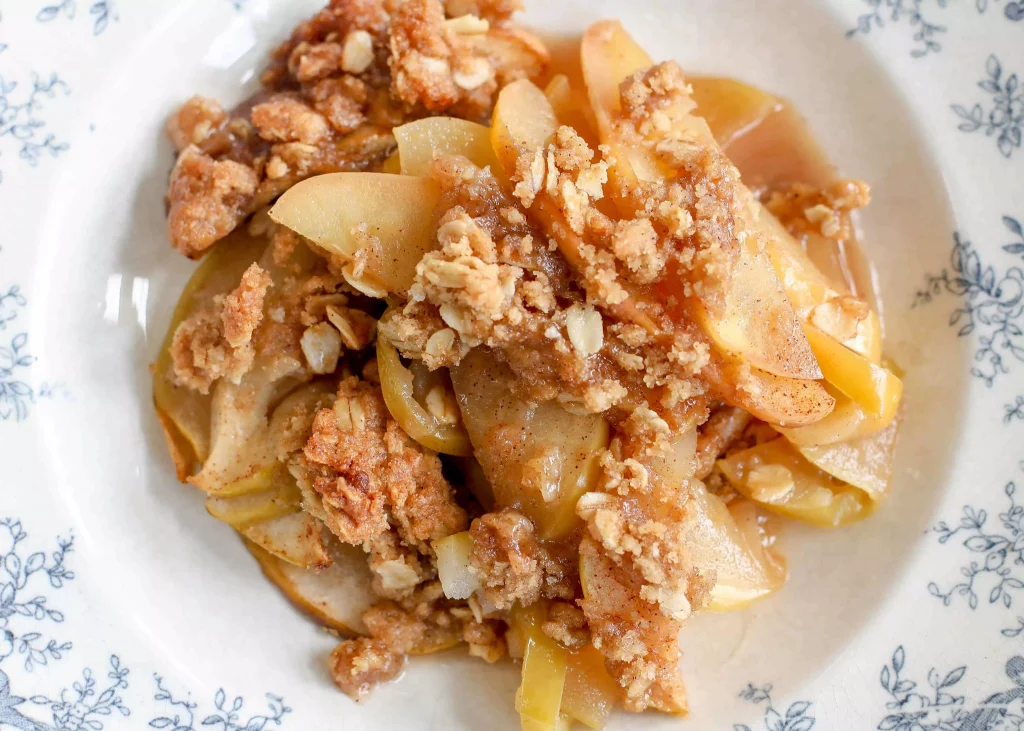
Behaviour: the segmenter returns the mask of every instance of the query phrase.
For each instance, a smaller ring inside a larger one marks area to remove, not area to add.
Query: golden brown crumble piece
[[[526,606],[543,597],[571,598],[573,594],[569,573],[564,565],[543,546],[536,535],[534,524],[524,515],[513,509],[504,509],[498,512],[488,513],[473,521],[470,531],[473,541],[471,564],[483,587],[483,597],[497,609],[509,609],[516,601]]]
[[[219,378],[225,378],[237,384],[251,368],[255,353],[252,343],[253,333],[262,320],[264,299],[272,283],[269,275],[254,263],[245,271],[237,288],[229,294],[215,297],[211,308],[196,313],[182,322],[175,330],[170,348],[175,382],[204,394],[209,393],[210,386]]]
[[[215,130],[227,120],[228,116],[223,107],[215,100],[197,95],[188,100],[168,121],[167,128],[168,135],[179,152],[191,145],[199,145]]]
[[[653,282],[660,278],[666,262],[665,253],[658,247],[658,235],[648,218],[617,221],[611,240],[611,247],[615,257],[625,264],[633,280],[640,284],[645,284]]]
[[[404,545],[396,531],[391,530],[365,541],[363,545],[368,554],[370,571],[374,574],[372,587],[376,595],[396,600],[407,599],[420,584],[436,577],[435,573],[429,563],[421,562],[419,553],[415,548]]]
[[[322,498],[328,528],[344,543],[361,543],[374,538],[394,527],[404,544],[430,555],[429,541],[463,530],[467,523],[465,512],[455,503],[451,488],[442,475],[439,457],[409,439],[389,416],[378,386],[351,377],[341,381],[334,406],[317,414],[304,454],[315,476],[311,485]]]
[[[771,192],[765,205],[796,238],[802,238],[809,233],[819,234],[827,238],[841,241],[852,240],[855,234],[849,213],[870,204],[870,185],[860,180],[839,179],[824,189],[798,183],[794,184],[783,190]]]
[[[591,539],[585,537],[580,546],[581,560],[587,568],[587,592],[580,604],[588,623],[594,645],[604,657],[607,670],[625,692],[624,709],[638,713],[652,707],[670,713],[685,713],[687,709],[686,696],[678,666],[681,656],[678,644],[679,625],[661,613],[656,606],[637,599],[638,588],[635,580],[608,559]]]
[[[354,699],[362,698],[377,684],[393,679],[400,674],[404,666],[406,656],[392,652],[384,641],[366,637],[362,637],[345,641],[335,647],[330,656],[330,667],[331,675],[337,687],[344,693]]]
[[[315,145],[327,139],[331,134],[331,128],[326,118],[315,110],[298,99],[287,95],[276,95],[269,100],[254,106],[251,111],[251,119],[259,134],[264,140],[280,142],[299,142],[310,145]]]
[[[200,151],[198,147],[190,145],[181,152],[171,174],[168,192],[168,234],[177,249],[190,258],[198,258],[208,247],[229,233],[243,220],[259,182],[258,176],[252,168],[231,160],[216,160]]]
[[[470,619],[464,623],[462,631],[462,640],[467,643],[469,654],[492,664],[503,658],[507,653],[507,646],[505,638],[505,626],[502,622],[491,620],[478,621],[474,619]]]
[[[542,631],[550,637],[565,646],[572,648],[581,648],[591,640],[584,612],[572,603],[564,601],[553,601],[548,608],[547,619],[541,626]]]
[[[581,603],[596,645],[604,656],[609,670],[627,692],[627,710],[640,710],[653,706],[667,711],[686,707],[677,666],[679,654],[675,641],[680,623],[705,605],[715,581],[714,572],[692,564],[686,544],[692,521],[688,484],[668,485],[649,469],[652,439],[665,439],[668,426],[648,407],[638,407],[601,458],[598,489],[579,498],[576,512],[587,524],[588,536],[579,547],[588,581],[586,599]]]

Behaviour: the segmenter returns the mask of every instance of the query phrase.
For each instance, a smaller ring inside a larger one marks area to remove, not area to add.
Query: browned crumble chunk
[[[197,258],[211,245],[228,234],[245,218],[249,204],[259,182],[258,176],[252,168],[231,160],[216,160],[200,151],[198,147],[190,145],[181,152],[171,174],[168,192],[168,231],[170,239],[181,252],[191,258]]]
[[[269,275],[256,264],[252,264],[245,272],[238,287],[228,295],[215,297],[212,309],[198,312],[181,323],[175,331],[171,346],[174,379],[179,383],[202,393],[208,393],[213,382],[223,377],[237,384],[252,365],[255,353],[252,343],[253,333],[262,320],[264,299],[272,283]]]

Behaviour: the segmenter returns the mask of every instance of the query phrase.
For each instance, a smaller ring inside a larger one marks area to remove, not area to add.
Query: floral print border
[[[914,45],[910,52],[911,57],[920,58],[941,52],[943,48],[941,40],[949,27],[938,22],[937,18],[948,5],[948,0],[862,0],[869,10],[857,17],[854,27],[849,29],[846,34],[848,39],[882,30],[889,26],[905,26],[911,33],[911,39]],[[1024,20],[1024,3],[1019,0],[1007,0],[1003,6],[1001,15],[1007,20],[1013,22]],[[1002,0],[972,0],[977,13],[984,14],[993,6],[1000,4]]]
[[[996,380],[1024,361],[1024,269],[1014,266],[1000,272],[992,265],[985,266],[975,246],[956,232],[949,265],[937,274],[926,277],[925,285],[915,296],[914,306],[926,305],[946,294],[963,298],[961,306],[954,308],[950,315],[949,325],[957,328],[957,337],[977,336],[978,342],[971,374],[991,387]],[[1005,227],[1019,239],[1002,246],[1006,252],[1015,253],[1017,245],[1024,245],[1024,238],[1019,220],[1005,215],[1002,220]]]
[[[59,539],[49,557],[40,551],[23,557],[16,548],[27,537],[18,520],[0,521],[12,542],[11,550],[0,554],[0,725],[24,729],[101,729],[115,712],[128,717],[131,712],[122,693],[128,689],[129,672],[118,655],[109,655],[104,682],[86,666],[79,681],[50,695],[32,695],[27,702],[51,712],[50,724],[23,715],[26,699],[14,695],[3,663],[21,656],[25,673],[36,673],[50,662],[61,661],[72,649],[72,642],[44,638],[45,632],[10,629],[20,621],[62,625],[64,614],[50,606],[45,593],[24,598],[29,584],[45,575],[54,591],[75,577],[64,565],[73,548],[73,538]],[[901,644],[879,678],[889,697],[886,714],[876,727],[885,731],[1018,731],[1024,727],[1024,710],[1017,711],[1024,696],[1024,658],[1013,656],[1004,669],[1014,686],[988,697],[973,708],[954,691],[968,671],[964,665],[944,674],[930,670],[926,686],[903,676],[907,656]],[[960,337],[977,334],[980,342],[973,374],[990,386],[1012,366],[1002,355],[1021,359],[1019,293],[1015,299],[1007,293],[1022,282],[1016,267],[998,274],[992,266],[984,267],[970,243],[955,236],[950,267],[928,280],[917,304],[945,294],[966,297],[966,303],[949,316]],[[993,532],[986,510],[965,506],[959,526],[936,525],[940,544],[962,538],[962,547],[984,559],[963,568],[966,580],[943,593],[934,582],[928,590],[948,605],[956,595],[964,597],[973,611],[979,604],[976,584],[988,575],[999,580],[988,595],[988,602],[1010,608],[1020,580],[1004,564],[1021,565],[1021,507],[1012,481],[1003,490],[1011,506],[998,516],[1002,526]],[[0,145],[8,140],[20,159],[34,167],[45,157],[58,158],[70,145],[47,130],[44,102],[72,92],[59,74],[33,74],[16,82],[0,75]],[[167,710],[149,720],[148,727],[184,731],[211,726],[229,731],[259,731],[271,725],[280,727],[290,710],[280,697],[267,693],[267,710],[244,718],[245,699],[217,690],[208,713],[188,695],[175,698],[162,677],[156,674],[153,699]],[[1021,146],[1024,105],[1017,73],[1007,73],[994,53],[985,61],[986,78],[977,84],[989,97],[971,106],[951,104],[962,132],[994,137],[1000,153],[1009,159]],[[862,36],[889,26],[902,26],[912,31],[912,56],[918,58],[943,51],[941,39],[949,29],[937,20],[947,0],[863,0],[868,9],[846,36]],[[17,374],[32,365],[27,332],[17,332],[0,345],[0,419],[24,420],[34,399],[50,394],[44,386],[37,395]],[[815,727],[814,706],[810,701],[794,701],[782,710],[774,704],[772,685],[748,685],[738,697],[761,708],[764,731],[809,731]],[[101,35],[119,17],[111,0],[53,0],[41,4],[35,20],[45,23],[90,18],[92,35]],[[0,293],[0,336],[28,303],[17,284]],[[1024,3],[1010,0],[972,0],[979,14],[998,4],[1008,21],[1024,21]],[[1002,249],[1024,258],[1024,235],[1018,220],[1004,216],[1004,224],[1018,238]],[[1005,422],[1024,420],[1024,394],[1006,406]],[[1017,617],[1018,626],[1001,630],[1006,638],[1024,635],[1024,617]],[[241,12],[248,0],[227,0]],[[734,731],[758,731],[739,723]],[[0,55],[8,48],[0,42]]]
[[[61,590],[77,577],[66,565],[75,545],[73,537],[56,537],[54,550],[26,553],[25,546],[30,537],[19,519],[0,519],[0,728],[10,727],[24,731],[102,731],[114,713],[130,717],[132,700],[127,697],[130,671],[117,654],[110,654],[104,681],[99,679],[90,666],[83,668],[80,679],[66,687],[25,697],[15,694],[15,683],[37,689],[43,684],[39,676],[42,669],[65,658],[75,648],[71,641],[53,638],[52,629],[65,623],[65,613],[53,606],[50,594]],[[153,700],[165,708],[147,722],[150,728],[174,731],[195,731],[199,728],[218,728],[224,731],[262,731],[270,726],[284,728],[283,718],[292,711],[280,696],[267,693],[265,712],[243,713],[246,699],[240,695],[230,699],[223,688],[218,689],[213,698],[212,709],[205,711],[188,694],[183,700],[170,692],[161,676],[156,675]],[[37,719],[33,707],[49,712],[47,721]]]

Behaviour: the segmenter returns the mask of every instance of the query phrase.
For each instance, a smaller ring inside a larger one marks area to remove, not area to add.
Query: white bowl
[[[197,91],[233,103],[252,91],[267,52],[319,3],[254,0],[19,2],[0,0],[0,30],[6,29],[0,86],[0,461],[2,511],[20,519],[29,536],[9,551],[0,528],[6,571],[0,570],[0,728],[17,714],[68,729],[78,717],[112,728],[196,728],[222,714],[224,728],[517,729],[511,701],[518,681],[512,665],[485,666],[457,651],[411,661],[404,676],[357,705],[331,686],[323,662],[334,641],[301,616],[267,583],[234,534],[206,514],[199,494],[177,483],[151,408],[149,370],[191,263],[172,251],[166,240],[163,197],[173,153],[162,128],[169,111]],[[696,616],[681,635],[692,718],[616,715],[610,727],[805,731],[817,729],[1019,729],[1024,692],[1024,608],[1024,497],[1004,487],[1018,477],[1024,450],[1024,352],[1020,221],[1024,219],[1024,101],[1010,74],[1024,72],[1023,23],[1010,1],[949,6],[899,0],[614,1],[531,2],[523,21],[548,32],[573,33],[601,17],[619,17],[655,59],[676,58],[687,70],[738,77],[789,97],[806,116],[843,174],[871,182],[874,201],[860,218],[865,249],[877,268],[887,321],[887,350],[906,371],[907,406],[891,500],[870,520],[834,532],[789,525],[784,539],[792,576],[781,593],[742,612]],[[63,581],[51,555],[55,536],[74,534],[74,552],[60,561],[76,574]],[[72,681],[91,667],[97,692],[78,699]],[[38,595],[62,615],[40,617],[28,600]],[[100,712],[116,699],[132,716],[125,722]],[[35,698],[5,712],[5,677],[14,696]],[[111,654],[128,674],[107,676]]]

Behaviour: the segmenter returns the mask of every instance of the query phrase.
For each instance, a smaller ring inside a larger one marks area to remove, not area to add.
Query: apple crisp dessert
[[[327,664],[337,687],[355,699],[400,673],[408,658],[461,646],[490,664],[511,656],[523,675],[514,703],[525,729],[554,731],[575,722],[600,729],[614,708],[686,714],[687,700],[679,670],[679,628],[695,612],[737,610],[780,589],[788,572],[774,541],[782,517],[831,528],[863,519],[887,496],[900,410],[902,382],[883,355],[877,303],[857,248],[850,213],[870,202],[867,184],[838,177],[789,104],[734,80],[688,77],[675,62],[654,63],[615,21],[598,22],[577,41],[549,44],[510,21],[516,0],[333,0],[272,53],[259,93],[231,110],[202,96],[189,100],[171,118],[167,130],[178,151],[168,187],[168,235],[175,249],[201,262],[181,295],[153,371],[155,407],[180,479],[206,492],[208,512],[238,530],[270,581],[340,639]]]

